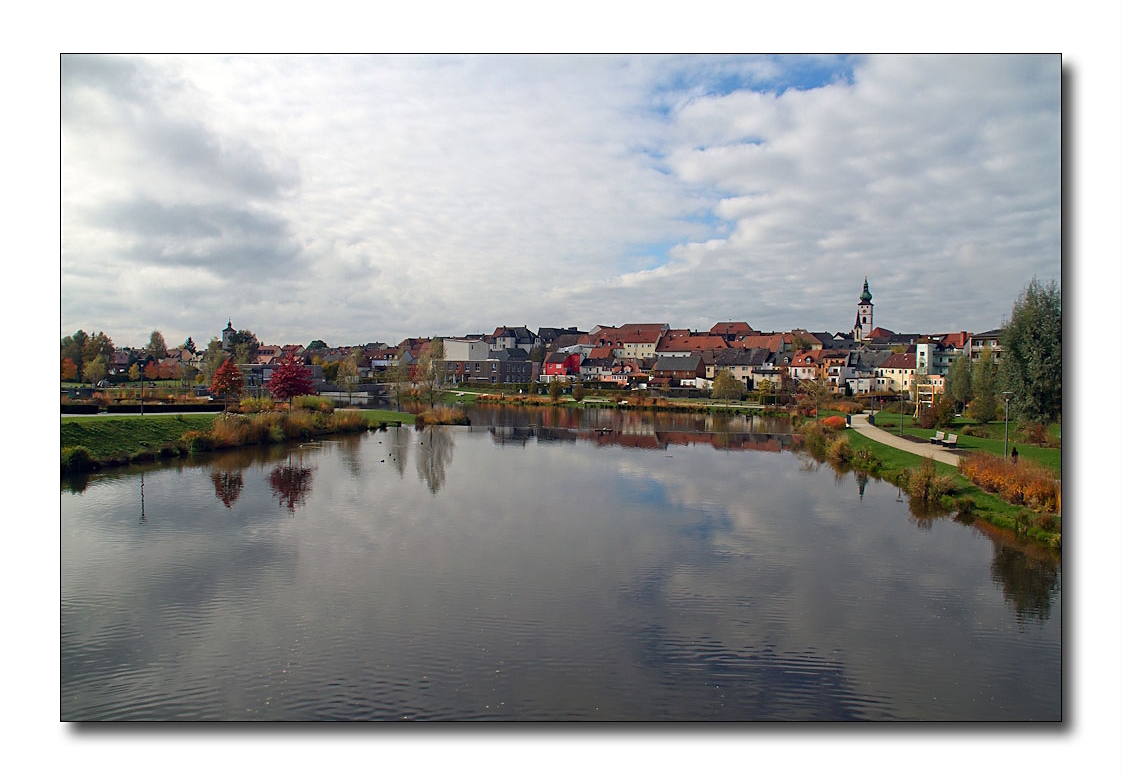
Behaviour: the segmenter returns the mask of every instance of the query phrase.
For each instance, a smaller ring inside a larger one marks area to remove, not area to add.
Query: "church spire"
[[[863,291],[862,292],[859,299],[861,303],[867,303],[871,302],[872,297],[869,288],[867,274],[864,279]]]

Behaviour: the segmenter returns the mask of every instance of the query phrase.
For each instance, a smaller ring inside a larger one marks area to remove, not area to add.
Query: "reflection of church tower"
[[[853,338],[858,341],[862,341],[874,329],[873,316],[873,305],[868,283],[867,276],[865,276],[863,290],[860,296],[855,324],[853,331]]]
[[[222,338],[221,349],[224,351],[232,351],[234,348],[234,340],[235,330],[232,326],[232,320],[229,320],[226,328],[222,332]]]

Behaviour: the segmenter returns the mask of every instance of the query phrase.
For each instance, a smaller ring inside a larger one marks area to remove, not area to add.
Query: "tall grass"
[[[934,460],[930,458],[924,458],[919,467],[906,468],[897,474],[896,483],[903,489],[907,491],[912,498],[927,503],[936,503],[944,496],[953,493],[955,489],[954,479],[950,475],[936,472]]]
[[[1058,512],[1061,494],[1060,482],[1049,468],[1026,460],[1016,463],[993,454],[978,452],[967,456],[960,461],[959,469],[962,474],[985,491],[997,494],[1010,503],[1017,505],[1024,505],[1039,511]]]

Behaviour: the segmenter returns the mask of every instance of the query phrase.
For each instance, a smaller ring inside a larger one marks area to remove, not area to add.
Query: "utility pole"
[[[1005,401],[1005,429],[1004,452],[1003,457],[1008,457],[1008,433],[1009,411],[1009,402],[1012,391],[1002,391]]]

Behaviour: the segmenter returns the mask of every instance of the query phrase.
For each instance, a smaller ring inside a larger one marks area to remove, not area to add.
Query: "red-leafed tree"
[[[229,397],[239,397],[243,387],[243,379],[240,371],[231,359],[226,359],[215,372],[209,391],[214,395],[221,395],[224,400],[224,411],[226,408]]]
[[[64,357],[61,361],[61,377],[62,381],[73,381],[77,378],[78,372],[78,366],[70,357]]]
[[[281,360],[278,366],[274,371],[266,386],[274,398],[281,401],[287,401],[297,396],[314,394],[314,388],[310,371],[303,363],[297,361],[295,357],[290,355]]]

